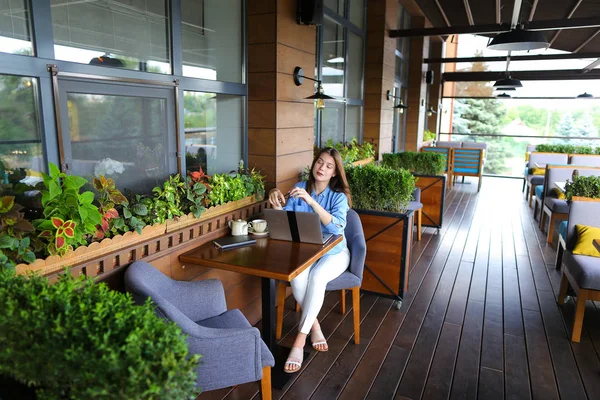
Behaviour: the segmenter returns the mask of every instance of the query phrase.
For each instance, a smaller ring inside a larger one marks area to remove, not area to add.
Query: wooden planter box
[[[24,274],[35,271],[44,276],[55,275],[63,271],[67,265],[71,268],[78,267],[79,271],[83,270],[86,265],[95,264],[95,268],[85,269],[82,273],[88,276],[96,276],[118,267],[124,266],[134,261],[163,252],[180,243],[214,231],[222,226],[219,217],[227,214],[238,215],[234,211],[243,208],[253,208],[254,202],[254,195],[240,200],[209,208],[198,218],[181,217],[178,221],[170,220],[163,224],[148,226],[144,227],[141,235],[133,231],[84,246],[78,248],[64,256],[50,256],[45,259],[37,259],[33,264],[17,264],[16,269],[17,274]],[[244,218],[248,217],[242,213],[237,218]],[[214,228],[211,221],[218,220]],[[184,235],[182,231],[186,229],[188,232]]]
[[[367,253],[365,263],[365,267],[361,289],[398,300],[400,305],[403,297],[408,289],[408,277],[412,242],[413,212],[399,213],[364,210],[356,210],[361,220],[367,245]]]
[[[359,166],[366,165],[372,162],[373,161],[373,157],[372,157],[365,159],[356,161],[351,164],[354,166]]]
[[[443,219],[443,214],[446,190],[446,176],[442,175],[438,176],[434,175],[425,175],[413,174],[417,179],[416,184],[421,190],[421,203],[423,204],[422,213],[422,226],[429,227],[433,227],[439,229],[442,227]]]

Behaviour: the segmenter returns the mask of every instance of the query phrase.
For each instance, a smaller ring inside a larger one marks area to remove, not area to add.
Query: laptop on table
[[[324,244],[334,235],[330,233],[323,233],[321,230],[321,223],[318,214],[310,212],[288,211],[283,210],[265,209],[263,214],[268,226],[270,238],[280,240],[293,241],[307,243]]]

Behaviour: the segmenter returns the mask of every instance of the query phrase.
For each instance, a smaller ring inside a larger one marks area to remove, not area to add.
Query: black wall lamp
[[[437,111],[433,109],[433,108],[430,104],[426,111],[427,112],[427,116],[430,117],[434,115],[432,114],[437,114]]]
[[[304,79],[308,79],[312,81],[317,82],[317,88],[316,93],[304,99],[309,99],[316,100],[316,105],[317,109],[325,109],[325,99],[336,99],[332,97],[325,94],[323,89],[321,80],[315,79],[308,77],[304,76],[304,72],[302,68],[297,65],[294,70],[293,76],[295,85],[298,86],[303,85]]]
[[[386,98],[388,101],[392,99],[393,98],[399,99],[400,100],[399,104],[393,107],[393,108],[397,110],[398,113],[403,114],[405,109],[408,109],[408,106],[407,106],[402,103],[402,99],[398,96],[393,96],[390,90],[387,90],[386,94]]]

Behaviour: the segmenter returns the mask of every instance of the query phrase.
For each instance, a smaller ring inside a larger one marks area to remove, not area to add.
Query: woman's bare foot
[[[303,359],[303,347],[292,347],[289,355],[285,363],[284,368],[284,372],[289,373],[294,373],[300,370],[302,365]]]
[[[312,346],[315,350],[320,352],[324,352],[328,351],[328,347],[326,339],[320,328],[318,321],[315,322],[312,327],[311,332],[311,336]]]

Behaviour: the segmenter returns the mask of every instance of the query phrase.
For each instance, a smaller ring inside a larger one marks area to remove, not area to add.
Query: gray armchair
[[[137,303],[143,303],[149,296],[156,306],[156,311],[158,315],[179,325],[187,338],[190,353],[203,356],[197,368],[197,387],[207,391],[260,380],[263,399],[271,399],[271,368],[274,364],[274,358],[260,336],[259,330],[251,325],[238,309],[227,311],[223,287],[219,280],[207,280],[186,282],[173,280],[149,264],[138,260],[128,268],[125,274],[126,287]]]
[[[566,249],[562,257],[562,261],[564,265],[558,301],[562,305],[570,286],[576,294],[576,310],[571,338],[572,342],[580,342],[584,313],[587,300],[600,301],[600,258],[582,255],[574,255],[572,251],[577,241],[576,224],[600,227],[600,202],[588,201],[573,201],[570,205],[566,236]]]
[[[360,218],[354,210],[350,209],[347,215],[347,223],[344,232],[351,258],[349,268],[339,276],[328,283],[326,289],[327,291],[340,290],[340,305],[342,314],[346,313],[345,300],[345,290],[352,289],[353,314],[354,322],[354,340],[355,344],[360,344],[360,285],[361,287],[366,255],[366,243]],[[278,286],[277,301],[276,338],[281,339],[283,319],[283,309],[285,298],[286,284],[280,281]]]
[[[414,211],[415,217],[415,225],[417,225],[417,241],[420,241],[422,237],[422,211],[423,205],[421,202],[421,189],[416,186],[412,194],[412,201],[410,201],[407,209],[410,211]]]

